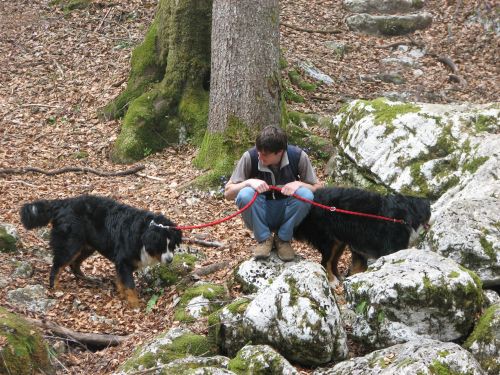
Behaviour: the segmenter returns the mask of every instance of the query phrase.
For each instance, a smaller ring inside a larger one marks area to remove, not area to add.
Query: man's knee
[[[305,187],[301,187],[294,193],[304,199],[312,200],[314,199],[314,195],[312,191],[309,189]]]
[[[236,202],[237,206],[242,207],[249,203],[253,198],[255,194],[255,190],[253,188],[249,187],[244,187],[246,188],[241,189],[238,194],[236,198]]]

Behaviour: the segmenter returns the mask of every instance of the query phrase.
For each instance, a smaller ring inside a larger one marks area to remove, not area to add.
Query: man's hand
[[[303,184],[299,181],[294,181],[289,183],[288,183],[282,187],[281,192],[283,194],[288,196],[292,196]]]
[[[265,192],[269,190],[269,186],[265,181],[258,179],[250,179],[248,180],[247,181],[247,185],[255,190],[259,193],[261,193]]]

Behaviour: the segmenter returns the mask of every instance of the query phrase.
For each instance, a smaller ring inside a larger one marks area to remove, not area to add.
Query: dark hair
[[[271,125],[264,128],[257,137],[255,145],[258,151],[271,152],[275,153],[287,149],[287,136],[285,132],[280,128],[276,126]]]

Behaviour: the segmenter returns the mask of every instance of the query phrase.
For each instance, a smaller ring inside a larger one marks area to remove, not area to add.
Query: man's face
[[[258,151],[258,158],[264,166],[277,165],[280,163],[284,152],[284,150],[283,150],[276,152]]]

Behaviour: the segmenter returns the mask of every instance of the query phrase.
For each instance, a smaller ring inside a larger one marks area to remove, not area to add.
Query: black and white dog
[[[25,204],[21,207],[20,214],[22,223],[27,230],[52,224],[50,243],[53,253],[53,260],[49,281],[50,287],[58,288],[58,278],[61,271],[69,265],[74,275],[81,278],[85,278],[80,268],[83,261],[97,251],[115,264],[117,276],[116,281],[117,290],[122,298],[126,299],[132,307],[137,307],[139,303],[133,276],[135,270],[154,263],[168,263],[172,261],[174,251],[181,241],[182,235],[181,231],[174,228],[175,224],[162,215],[134,208],[105,197],[89,195],[84,195],[72,198],[51,200],[40,200]]]
[[[307,241],[321,252],[322,256],[321,264],[325,267],[330,281],[335,281],[334,276],[339,280],[338,262],[347,245],[350,249],[352,254],[352,263],[350,274],[366,271],[368,258],[378,258],[409,247],[411,243],[423,230],[428,228],[431,215],[430,202],[426,199],[397,194],[383,195],[356,188],[344,188],[326,187],[315,190],[314,201],[327,206],[334,206],[343,210],[354,211],[403,220],[405,224],[329,211],[313,205],[308,215],[294,231],[294,238]]]

